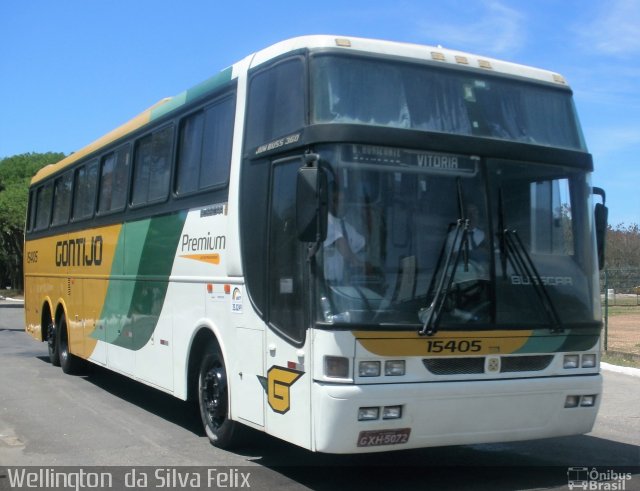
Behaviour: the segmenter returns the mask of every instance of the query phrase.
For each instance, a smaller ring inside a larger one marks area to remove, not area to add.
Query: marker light
[[[592,368],[596,367],[596,355],[594,354],[586,354],[582,356],[582,368]]]
[[[564,406],[566,408],[574,408],[578,406],[580,401],[580,397],[576,395],[570,395],[566,397],[566,398]]]
[[[402,412],[402,406],[385,406],[383,409],[383,419],[387,420],[388,419],[397,419],[401,418]]]
[[[379,419],[379,415],[380,407],[363,407],[358,409],[358,421],[364,421],[375,420]]]
[[[406,371],[405,362],[404,360],[390,360],[385,362],[385,376],[401,376],[405,375]]]
[[[359,375],[362,377],[376,377],[380,376],[381,370],[381,363],[378,361],[361,361],[359,364]]]
[[[596,395],[585,395],[581,397],[580,407],[593,407],[595,404],[596,399]]]
[[[348,358],[344,357],[332,356],[324,356],[324,373],[326,377],[333,378],[348,378],[349,374],[349,362]]]
[[[563,368],[568,369],[578,368],[579,366],[579,355],[565,355],[564,357]]]

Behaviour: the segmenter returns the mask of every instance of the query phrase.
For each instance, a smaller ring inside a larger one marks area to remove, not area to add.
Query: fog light
[[[570,395],[566,397],[564,408],[574,408],[578,406],[580,399],[580,397],[575,395]]]
[[[379,415],[380,409],[379,407],[363,407],[358,409],[358,420],[361,421],[375,420],[379,419]]]
[[[564,358],[563,368],[568,369],[578,368],[579,366],[579,355],[565,355]]]
[[[344,357],[330,356],[324,356],[324,373],[326,377],[333,378],[348,378],[349,374],[349,362],[348,358]]]
[[[378,361],[363,361],[359,363],[359,375],[362,377],[376,377],[380,376],[381,370],[381,363]]]
[[[581,399],[580,406],[583,407],[593,407],[595,404],[596,399],[596,395],[583,395]]]
[[[385,362],[385,376],[401,376],[405,375],[406,371],[405,362],[404,360],[391,360]]]
[[[401,418],[402,414],[402,406],[385,406],[383,409],[383,419],[387,420],[388,419],[397,419]]]
[[[596,355],[594,354],[586,354],[582,356],[582,368],[592,368],[596,367]]]

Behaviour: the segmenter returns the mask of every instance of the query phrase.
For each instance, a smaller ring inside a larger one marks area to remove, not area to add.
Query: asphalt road
[[[129,473],[136,466],[162,466],[161,476],[175,476],[172,469],[189,470],[185,466],[198,466],[230,474],[230,483],[250,485],[252,489],[313,490],[474,489],[567,489],[569,468],[594,469],[611,477],[614,470],[633,473],[619,488],[604,487],[605,482],[615,483],[616,474],[608,481],[598,477],[599,489],[640,489],[640,377],[604,371],[605,395],[594,430],[589,435],[514,443],[448,447],[353,456],[339,456],[315,454],[257,432],[253,433],[250,445],[237,452],[226,452],[212,447],[202,432],[197,415],[189,405],[170,396],[98,367],[83,376],[68,376],[48,363],[46,344],[36,342],[23,331],[23,310],[21,305],[0,300],[0,490],[9,486],[6,468],[32,466],[121,466],[111,468],[115,474]],[[140,467],[142,473],[152,477],[158,469]],[[124,487],[116,476],[114,487]],[[146,486],[158,485],[158,481],[150,480]]]

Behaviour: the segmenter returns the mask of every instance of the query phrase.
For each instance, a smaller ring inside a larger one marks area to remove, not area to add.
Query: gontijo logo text
[[[79,237],[56,242],[55,251],[55,263],[57,267],[66,266],[99,266],[102,264],[103,250],[103,239],[101,235],[97,235],[89,238]]]

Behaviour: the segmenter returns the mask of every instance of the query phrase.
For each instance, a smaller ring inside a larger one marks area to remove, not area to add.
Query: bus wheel
[[[47,327],[47,339],[49,359],[53,366],[60,366],[60,360],[58,344],[57,339],[57,330],[55,324],[51,321]]]
[[[224,361],[218,345],[212,342],[206,349],[200,365],[198,380],[198,398],[200,415],[208,438],[214,446],[226,449],[234,447],[240,443],[239,436],[241,429],[239,424],[228,419],[229,403],[227,379]]]
[[[58,323],[58,333],[57,340],[60,365],[64,373],[69,374],[74,374],[80,371],[81,360],[69,352],[68,333],[65,315],[62,315]]]

